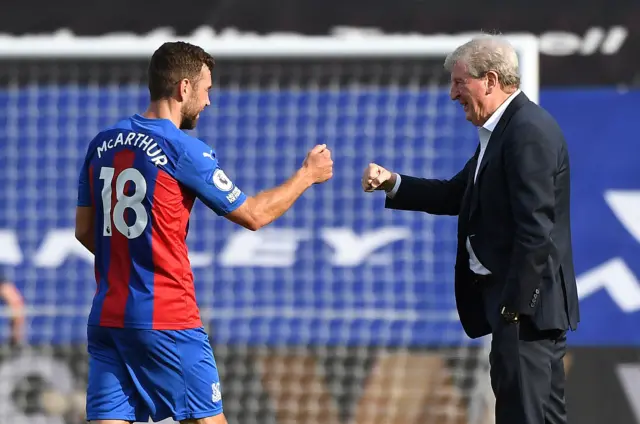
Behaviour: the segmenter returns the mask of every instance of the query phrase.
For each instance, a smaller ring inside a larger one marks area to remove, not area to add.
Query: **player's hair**
[[[446,57],[444,64],[445,69],[450,72],[456,63],[465,65],[467,73],[473,78],[480,78],[485,76],[489,71],[493,71],[497,74],[499,83],[505,88],[516,88],[520,87],[519,65],[517,53],[513,47],[509,42],[498,36],[490,35],[472,39],[472,40],[460,46]]]
[[[148,86],[151,100],[153,101],[171,97],[177,83],[186,78],[195,83],[197,82],[203,65],[206,65],[212,72],[215,64],[214,60],[211,55],[204,51],[202,48],[189,43],[179,41],[177,42],[166,42],[155,51],[151,58],[148,69]]]

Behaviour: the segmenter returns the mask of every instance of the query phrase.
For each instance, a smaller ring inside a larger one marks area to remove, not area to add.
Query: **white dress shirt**
[[[511,101],[522,91],[517,90],[503,102],[500,106],[487,120],[484,125],[478,128],[480,144],[480,150],[474,177],[474,184],[477,177],[477,174],[485,152],[491,135]],[[482,275],[487,275],[491,273],[487,268],[482,265],[476,256],[471,246],[469,237],[466,241],[466,248],[469,254],[469,265],[472,272]],[[400,175],[396,173],[396,182],[392,190],[387,193],[388,198],[393,198],[398,191],[401,181]]]

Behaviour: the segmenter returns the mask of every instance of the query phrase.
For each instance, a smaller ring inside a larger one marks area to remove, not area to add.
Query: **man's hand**
[[[384,168],[374,163],[370,163],[364,171],[362,179],[362,187],[365,192],[372,192],[376,190],[383,190],[387,192],[392,190],[396,181],[396,175]]]
[[[330,150],[324,145],[317,145],[309,151],[303,163],[303,169],[308,172],[314,184],[322,183],[331,178],[333,174],[333,163]]]
[[[330,150],[324,144],[315,146],[307,155],[300,169],[290,178],[279,186],[259,193],[255,196],[248,196],[246,201],[235,210],[224,216],[229,220],[253,231],[257,230],[272,222],[284,214],[303,193],[314,184],[323,183],[332,177],[333,171],[333,163]]]

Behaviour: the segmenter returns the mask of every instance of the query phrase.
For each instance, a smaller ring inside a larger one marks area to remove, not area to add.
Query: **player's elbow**
[[[273,220],[269,216],[253,211],[251,219],[249,219],[247,223],[246,228],[252,231],[256,231],[270,224]]]
[[[93,207],[78,207],[76,212],[75,235],[76,239],[86,246],[91,240],[94,227]]]
[[[260,223],[255,221],[251,221],[249,222],[248,222],[243,226],[247,229],[251,231],[256,231],[265,226]]]
[[[235,221],[237,224],[251,231],[256,231],[268,224],[264,222],[256,219],[251,218]]]
[[[247,201],[237,209],[229,214],[225,215],[226,218],[235,223],[251,231],[256,231],[269,224],[273,220],[268,215],[261,213],[260,208],[256,207],[257,206],[252,198],[247,198]]]
[[[252,231],[256,231],[272,223],[276,219],[277,218],[262,208],[256,207],[253,208],[251,213],[252,215],[251,224],[249,229]]]
[[[249,227],[249,230],[253,231],[257,231],[265,226],[263,225],[256,225]]]
[[[75,232],[75,237],[80,243],[84,245],[86,244],[88,240],[90,235],[90,231],[86,229],[82,229],[78,227],[76,227]]]
[[[92,253],[94,253],[94,244],[92,230],[88,229],[84,230],[76,228],[75,235],[76,239],[87,249]]]

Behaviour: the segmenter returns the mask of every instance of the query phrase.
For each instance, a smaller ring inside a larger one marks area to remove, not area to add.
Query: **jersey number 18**
[[[100,178],[104,183],[101,194],[103,206],[103,214],[104,218],[103,231],[103,236],[112,236],[112,219],[116,229],[122,234],[129,239],[133,239],[140,236],[144,231],[148,223],[149,218],[146,210],[142,202],[145,197],[147,189],[147,184],[143,175],[136,168],[128,168],[119,173],[117,177],[115,186],[116,196],[116,201],[112,208],[112,183],[114,176],[114,168],[110,167],[101,167]],[[129,226],[125,220],[125,211],[130,208],[135,213],[136,217],[135,222]],[[129,197],[125,192],[125,187],[128,182],[134,183],[135,187],[134,193]]]

